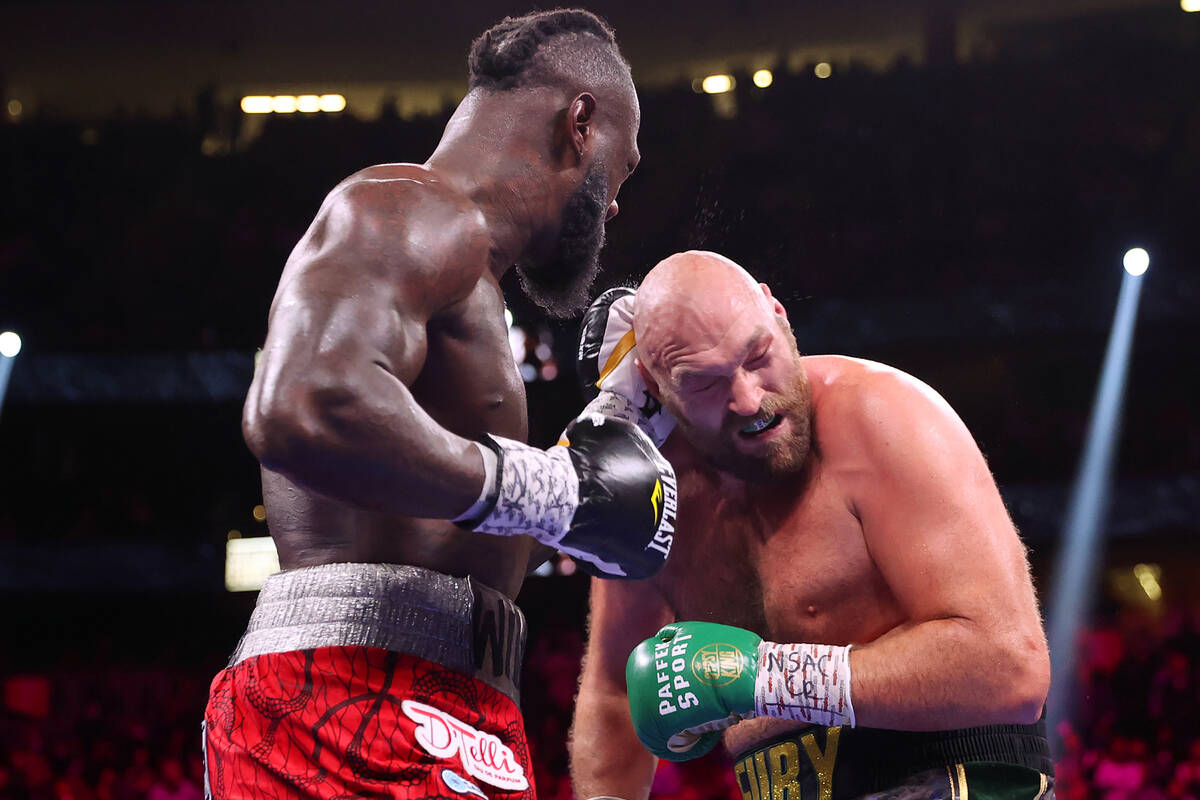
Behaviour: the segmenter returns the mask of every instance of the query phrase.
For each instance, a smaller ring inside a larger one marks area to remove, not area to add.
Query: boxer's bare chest
[[[686,470],[680,477],[679,532],[660,584],[678,618],[722,622],[751,630],[771,641],[841,643],[872,640],[895,625],[900,617],[895,600],[867,551],[860,524],[836,485],[817,463],[807,477],[749,495],[725,485],[713,475]]]
[[[659,582],[678,619],[712,621],[750,629],[769,641],[843,644],[873,640],[902,622],[903,614],[866,547],[861,525],[827,467],[817,462],[808,478],[751,495],[731,490],[701,470],[680,469],[679,529],[669,561]],[[724,745],[732,754],[802,725],[791,721],[758,717],[732,726],[724,735]]]
[[[264,472],[264,494],[287,502],[268,503],[273,535],[278,543],[284,568],[345,561],[403,563],[457,575],[469,575],[498,590],[514,596],[523,579],[534,543],[526,537],[492,537],[465,531],[447,521],[381,515],[351,508],[296,488],[279,475]],[[465,302],[428,325],[425,365],[409,389],[422,408],[441,426],[470,440],[488,432],[524,442],[528,429],[525,390],[510,349],[501,293],[495,285],[481,285]]]

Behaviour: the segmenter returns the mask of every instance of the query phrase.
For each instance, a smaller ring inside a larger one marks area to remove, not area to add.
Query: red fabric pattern
[[[265,798],[272,800],[331,800],[365,796],[397,799],[487,797],[502,800],[536,800],[531,762],[521,712],[508,697],[469,676],[415,657],[373,648],[346,646],[257,656],[220,672],[213,681],[205,715],[207,774],[213,800]],[[416,740],[417,728],[423,719],[425,744],[446,744],[448,737],[456,737],[448,755],[438,758]],[[401,706],[406,699],[432,707],[453,718],[449,726],[410,705],[408,714]],[[521,782],[521,771],[529,783],[525,789],[499,788],[486,775],[506,772],[509,785]]]

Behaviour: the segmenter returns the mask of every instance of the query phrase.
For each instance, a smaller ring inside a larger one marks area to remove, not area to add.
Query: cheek
[[[667,396],[665,405],[676,419],[681,420],[692,428],[703,430],[716,430],[720,428],[721,417],[720,408],[716,407],[712,401],[694,397],[682,398],[678,396]]]

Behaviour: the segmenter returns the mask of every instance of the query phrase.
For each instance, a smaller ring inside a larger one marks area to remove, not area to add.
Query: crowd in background
[[[161,659],[153,666],[113,661],[85,669],[62,669],[7,677],[4,686],[4,708],[0,712],[0,800],[199,800],[203,779],[199,721],[211,673]],[[1158,617],[1129,611],[1109,614],[1081,634],[1078,673],[1081,688],[1069,723],[1063,723],[1055,735],[1064,748],[1057,764],[1057,795],[1065,800],[1200,800],[1200,609],[1169,604]],[[543,800],[571,800],[566,741],[583,648],[582,625],[560,615],[544,620],[531,640],[523,678],[523,701],[538,793]],[[652,795],[660,800],[730,800],[738,797],[728,757],[719,751],[697,761],[680,764],[660,762]],[[587,583],[579,580],[563,591],[582,592]]]

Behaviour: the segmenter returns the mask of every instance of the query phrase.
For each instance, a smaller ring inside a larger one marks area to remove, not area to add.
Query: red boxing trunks
[[[471,581],[412,567],[393,565],[339,564],[282,572],[268,579],[232,664],[214,679],[205,716],[206,795],[216,800],[371,797],[401,798],[468,797],[535,800],[532,769],[520,711],[517,683],[525,635],[524,618],[509,598]]]

